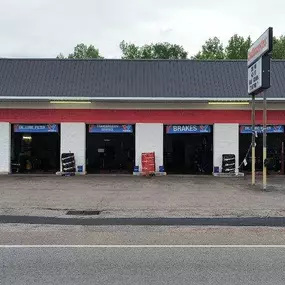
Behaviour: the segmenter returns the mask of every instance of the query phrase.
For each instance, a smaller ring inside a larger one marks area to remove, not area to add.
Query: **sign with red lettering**
[[[272,50],[273,34],[273,28],[268,28],[259,38],[248,50],[248,59],[247,63],[248,67],[248,95],[254,95],[258,94],[267,89],[270,88],[270,65],[271,59],[269,54]]]
[[[268,28],[259,38],[258,40],[254,42],[252,46],[249,48],[248,52],[248,56],[247,65],[249,66],[251,65],[259,59],[260,57],[269,52],[272,51],[272,44],[273,30],[272,28]]]

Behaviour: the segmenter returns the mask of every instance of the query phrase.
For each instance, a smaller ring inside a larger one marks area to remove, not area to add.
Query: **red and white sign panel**
[[[272,28],[270,28],[265,31],[253,45],[249,48],[248,53],[248,58],[247,65],[249,66],[255,62],[256,60],[266,53],[271,51],[272,49]]]

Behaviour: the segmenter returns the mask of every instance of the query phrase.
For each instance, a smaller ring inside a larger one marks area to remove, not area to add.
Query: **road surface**
[[[285,245],[285,228],[276,227],[205,227],[171,226],[164,227],[150,226],[82,226],[36,225],[12,224],[0,224],[0,284],[127,284],[284,284],[285,276]],[[182,247],[171,247],[177,245]]]
[[[285,228],[281,227],[205,227],[197,226],[193,227],[185,226],[93,226],[71,226],[49,225],[35,225],[13,224],[0,224],[0,245],[87,245],[150,245],[155,244],[174,245],[207,245],[211,244],[222,245],[229,245],[233,244],[244,245],[244,244],[251,245],[285,245]]]
[[[197,285],[202,284],[228,284],[256,284],[261,285],[266,284],[283,285],[285,279],[284,262],[285,248],[139,248],[108,248],[0,248],[0,266],[1,270],[0,275],[0,284],[62,284],[125,284],[193,284]]]

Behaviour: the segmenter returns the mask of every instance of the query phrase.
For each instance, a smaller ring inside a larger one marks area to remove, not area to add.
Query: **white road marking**
[[[285,245],[0,245],[0,248],[285,248]]]

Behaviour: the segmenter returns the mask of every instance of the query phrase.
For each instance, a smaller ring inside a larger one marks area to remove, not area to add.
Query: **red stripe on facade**
[[[251,124],[251,112],[247,110],[118,110],[74,109],[0,109],[0,121],[15,123],[50,123],[73,122],[98,123],[127,123],[131,124],[138,123],[153,123],[176,124],[202,124],[225,123],[230,123]],[[285,111],[272,111],[268,111],[268,124],[285,124]],[[256,120],[257,124],[262,124],[262,111],[256,111]]]

